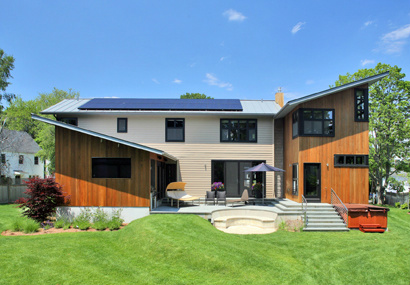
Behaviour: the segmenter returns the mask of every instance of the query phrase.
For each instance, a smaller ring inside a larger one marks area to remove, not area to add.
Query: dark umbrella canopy
[[[280,169],[264,163],[262,163],[258,165],[253,167],[246,170],[244,171],[247,172],[266,172],[270,171],[285,172],[285,170]]]

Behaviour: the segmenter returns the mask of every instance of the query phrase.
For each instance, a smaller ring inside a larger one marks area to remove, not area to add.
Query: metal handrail
[[[348,224],[348,210],[347,208],[338,196],[335,191],[331,188],[331,203],[335,208],[344,221],[347,226]]]
[[[304,227],[308,226],[307,225],[307,201],[303,194],[302,196],[302,212],[304,220]]]

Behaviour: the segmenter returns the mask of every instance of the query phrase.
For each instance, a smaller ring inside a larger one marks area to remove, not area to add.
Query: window
[[[334,155],[334,166],[337,167],[368,167],[369,165],[368,159],[368,155],[340,155],[336,154],[338,155]]]
[[[184,142],[185,140],[184,128],[185,124],[185,119],[181,118],[169,119],[168,117],[166,120],[166,142]]]
[[[127,118],[117,118],[117,133],[127,133]]]
[[[131,158],[92,158],[92,178],[131,178]]]
[[[355,89],[355,121],[360,122],[368,122],[369,120],[368,115],[368,90],[366,89]]]
[[[75,125],[73,126],[78,126],[78,119],[75,117],[60,117],[62,118],[58,118],[58,121],[68,124]]]
[[[34,164],[37,165],[39,164],[39,159],[36,155],[36,157],[34,157]]]
[[[21,176],[20,175],[16,175],[15,178],[15,184],[20,185],[21,183]]]
[[[292,194],[294,195],[298,195],[298,165],[297,163],[292,165]]]
[[[6,155],[5,154],[1,154],[1,163],[4,163],[2,164],[6,163]]]
[[[334,119],[335,113],[334,109],[299,109],[293,113],[292,118],[292,134],[293,138],[300,136],[324,136],[333,137],[335,134],[334,125]]]
[[[19,155],[19,164],[23,164],[24,162],[24,155]]]
[[[220,142],[248,142],[257,143],[257,119],[220,119]]]

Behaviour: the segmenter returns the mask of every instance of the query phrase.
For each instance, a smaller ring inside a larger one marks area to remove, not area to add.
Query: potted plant
[[[252,188],[254,192],[255,198],[262,198],[262,184],[259,182],[254,184],[253,183]]]
[[[221,182],[214,182],[211,186],[211,190],[214,191],[223,191],[224,189],[224,184]]]

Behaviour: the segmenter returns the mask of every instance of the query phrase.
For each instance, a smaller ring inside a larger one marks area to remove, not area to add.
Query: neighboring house
[[[186,191],[190,194],[203,197],[213,182],[224,182],[228,197],[239,197],[244,189],[248,189],[252,197],[252,183],[263,182],[267,198],[285,197],[301,203],[303,194],[309,202],[329,202],[332,188],[345,203],[368,203],[368,86],[389,74],[381,74],[294,100],[283,106],[283,93],[277,93],[275,100],[189,99],[124,99],[116,98],[78,99],[67,99],[43,111],[42,114],[53,114],[58,120],[54,121],[34,115],[33,118],[56,126],[56,179],[71,196],[71,207],[87,206],[123,207],[141,216],[149,213],[151,191],[155,191],[158,199],[165,197],[165,186],[172,181],[187,181]],[[285,173],[247,173],[243,171],[262,162],[284,169]]]
[[[0,148],[1,156],[0,167],[2,182],[9,180],[14,184],[21,184],[23,181],[33,177],[44,177],[44,161],[35,155],[41,149],[31,136],[27,132],[3,129],[0,135]]]

